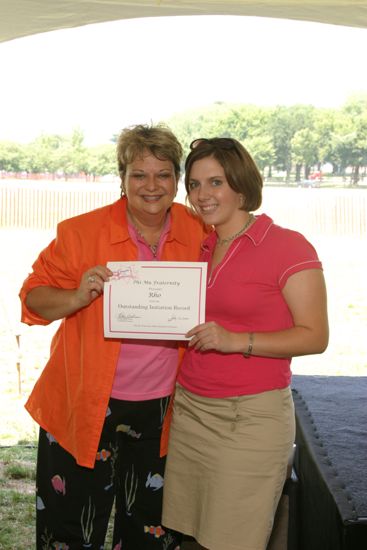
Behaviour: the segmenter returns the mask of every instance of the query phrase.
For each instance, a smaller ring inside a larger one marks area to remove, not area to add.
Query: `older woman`
[[[195,140],[186,162],[185,185],[191,204],[206,223],[214,226],[215,230],[203,244],[201,260],[208,262],[209,277],[207,287],[206,322],[189,330],[190,350],[185,354],[178,378],[165,479],[163,524],[193,536],[209,550],[265,550],[271,530],[274,515],[284,482],[288,460],[294,442],[294,411],[290,388],[291,374],[291,357],[324,352],[328,341],[328,329],[325,285],[320,262],[312,245],[299,233],[278,226],[265,214],[255,216],[252,212],[260,207],[262,195],[262,178],[252,158],[238,141],[225,138]]]
[[[187,261],[197,260],[205,230],[203,224],[183,205],[173,203],[177,190],[182,152],[181,146],[170,130],[162,126],[139,126],[123,130],[118,141],[117,152],[123,198],[107,206],[62,222],[58,226],[57,237],[39,256],[21,290],[22,322],[45,325],[55,320],[63,319],[52,341],[50,357],[26,404],[26,408],[40,426],[37,478],[37,548],[103,549],[110,514],[116,493],[116,509],[114,529],[114,547],[126,550],[163,549],[176,548],[178,535],[161,527],[161,503],[165,459],[158,456],[163,421],[176,375],[180,349],[176,342],[105,339],[103,333],[103,285],[113,273],[105,265],[109,261],[144,260],[164,260]]]

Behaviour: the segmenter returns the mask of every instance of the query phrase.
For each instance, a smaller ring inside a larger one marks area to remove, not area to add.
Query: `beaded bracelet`
[[[249,335],[249,342],[247,351],[243,353],[244,358],[248,359],[251,356],[253,347],[254,339],[254,333],[250,332]]]

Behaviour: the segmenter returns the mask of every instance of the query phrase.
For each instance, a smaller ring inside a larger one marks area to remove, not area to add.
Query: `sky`
[[[70,134],[74,128],[81,128],[88,145],[108,143],[112,136],[131,124],[165,121],[174,114],[210,105],[217,101],[262,105],[291,105],[297,103],[312,104],[318,107],[339,107],[354,93],[367,92],[367,72],[364,67],[367,48],[367,29],[354,28],[316,23],[240,16],[196,16],[134,19],[56,31],[23,38],[0,44],[0,140],[30,141],[42,133]]]

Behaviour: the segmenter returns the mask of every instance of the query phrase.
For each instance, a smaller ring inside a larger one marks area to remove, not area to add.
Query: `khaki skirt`
[[[165,474],[163,514],[162,525],[192,536],[203,546],[211,550],[265,550],[271,532],[274,516],[286,477],[287,464],[293,448],[295,433],[294,408],[290,389],[273,390],[259,394],[219,399],[197,396],[178,386],[176,391]]]

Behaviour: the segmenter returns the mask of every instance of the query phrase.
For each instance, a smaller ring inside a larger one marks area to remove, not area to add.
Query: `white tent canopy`
[[[61,29],[129,18],[195,15],[235,15],[269,17],[319,22],[333,24],[360,27],[367,27],[367,0],[260,0],[256,1],[246,0],[200,0],[196,1],[176,0],[136,0],[132,1],[116,0],[0,0],[0,42],[7,41],[29,35]]]

